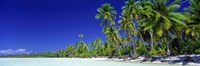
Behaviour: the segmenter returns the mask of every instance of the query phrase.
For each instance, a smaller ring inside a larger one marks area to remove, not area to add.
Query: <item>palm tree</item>
[[[151,15],[152,15],[151,11],[152,7],[152,3],[151,0],[143,0],[139,3],[138,10],[138,15],[140,15],[138,22],[137,20],[138,26],[138,33],[139,37],[142,41],[144,45],[143,46],[146,52],[148,52],[145,46],[146,44],[146,42],[144,41],[151,42],[150,47],[151,48],[150,51],[151,53],[153,50],[153,42],[154,44],[153,40],[154,42],[153,37],[154,39],[153,34],[151,29],[149,30],[144,30],[144,26],[141,25],[143,25],[146,20],[147,22],[147,20],[150,16]]]
[[[112,57],[114,54],[114,52],[116,49],[115,45],[109,43],[109,42],[105,42],[102,44],[102,48],[101,49],[104,55],[107,56]]]
[[[94,40],[91,44],[92,49],[90,50],[91,56],[95,56],[95,57],[99,56],[97,54],[97,47],[95,42]]]
[[[142,40],[144,45],[143,44],[144,49],[148,52],[145,47],[145,43],[144,39],[148,38],[143,36],[142,36],[141,32],[147,33],[150,31],[143,31],[140,26],[142,23],[139,21],[144,21],[145,19],[149,17],[149,10],[152,9],[148,7],[152,7],[150,5],[152,4],[150,0],[143,0],[142,2],[135,0],[129,0],[125,2],[127,4],[121,9],[123,9],[122,14],[122,18],[119,22],[121,23],[120,28],[123,30],[125,30],[125,34],[128,38],[130,42],[131,40],[131,43],[133,39],[132,38],[134,35],[138,37],[138,39],[141,39]],[[151,52],[153,49],[153,38],[150,39],[152,40],[150,46],[151,44]],[[134,55],[136,55],[135,45],[134,47],[133,45],[134,51]],[[137,28],[135,25],[135,24],[138,26]],[[152,33],[151,36],[152,38]],[[138,29],[135,29],[136,28]]]
[[[125,51],[130,57],[135,58],[136,56],[137,55],[133,55],[132,50],[135,52],[137,50],[133,49],[132,48],[128,40],[128,38],[124,37],[123,37],[121,39],[123,46],[122,46],[125,50]]]
[[[101,6],[103,7],[100,7],[96,10],[100,13],[98,14],[96,14],[95,18],[98,19],[102,19],[100,25],[102,25],[105,21],[106,25],[105,23],[106,26],[104,27],[104,31],[109,27],[110,23],[111,23],[115,24],[114,20],[116,17],[115,18],[116,12],[116,11],[112,9],[114,9],[110,4],[106,3]]]
[[[100,38],[97,38],[96,40],[92,42],[92,49],[95,56],[96,57],[101,54],[101,52],[100,54],[102,41]]]
[[[186,7],[185,9],[187,11],[189,12],[185,12],[184,15],[186,16],[186,20],[185,21],[188,26],[188,28],[186,28],[185,34],[184,38],[185,37],[192,42],[192,48],[195,48],[195,42],[193,42],[199,38],[200,24],[200,8],[199,10],[200,6],[199,7],[200,3],[200,0],[191,0],[189,1],[190,5],[187,9]],[[194,49],[191,51],[196,51]]]
[[[75,53],[75,45],[70,45],[68,46],[67,47],[65,50],[67,58],[68,57],[73,57]]]
[[[133,45],[133,35],[134,36],[136,34],[135,25],[133,21],[133,20],[137,20],[138,19],[138,15],[137,6],[139,2],[140,1],[131,0],[129,0],[125,2],[125,6],[122,7],[122,11],[123,9],[122,14],[121,20],[119,20],[120,26],[120,30],[125,30],[124,35],[125,33],[125,37],[127,37],[128,43],[130,46],[132,44],[134,52],[134,55],[136,58],[136,47],[134,43]],[[131,52],[131,56],[133,56],[132,54]]]
[[[82,42],[83,35],[81,32],[78,36],[79,36],[81,40]]]
[[[115,44],[116,47],[117,45],[119,56],[121,57],[120,47],[121,41],[119,36],[118,31],[116,28],[115,21],[113,20],[117,17],[115,17],[116,13],[115,9],[114,11],[113,8],[110,4],[106,3],[102,5],[103,6],[99,8],[96,10],[100,13],[95,15],[97,16],[94,18],[99,19],[101,18],[102,20],[101,19],[101,24],[99,25],[102,25],[104,21],[106,24],[104,25],[106,25],[103,30],[103,31],[106,35],[107,38],[110,43]]]
[[[122,14],[127,16],[128,18],[132,19],[132,18],[136,20],[139,18],[138,11],[138,6],[140,2],[139,0],[138,1],[136,0],[137,1],[133,0],[129,0],[125,2],[125,6],[122,7],[123,11],[122,10]]]
[[[100,56],[102,53],[101,48],[102,40],[99,38],[98,37],[95,41],[96,48],[98,52],[97,52]]]
[[[131,19],[132,18],[128,18],[124,16],[123,16],[121,20],[119,20],[120,26],[120,30],[125,30],[124,34],[126,34],[123,36],[126,37],[128,42],[123,43],[123,44],[128,45],[132,45],[134,52],[134,53],[133,55],[131,51],[130,53],[133,58],[135,57],[137,57],[136,56],[136,47],[134,43],[133,45],[133,37],[135,33],[134,29],[135,31],[135,27],[134,24]],[[125,39],[126,38],[124,38],[124,39]],[[134,57],[133,57],[133,56],[134,56]]]
[[[82,47],[81,46],[81,50],[80,57],[88,57],[89,55],[89,49],[88,45],[84,43],[80,43]]]
[[[187,25],[190,27],[186,30],[186,34],[188,37],[189,35],[192,40],[196,40],[198,35],[198,33],[200,30],[200,5],[199,7],[200,3],[200,0],[190,0],[189,4],[190,2],[190,6],[184,10],[187,10],[189,12],[187,16],[188,17],[191,17],[189,18],[190,20],[191,21],[187,21]]]
[[[65,50],[61,49],[63,50],[58,50],[57,53],[59,57],[65,57],[66,53],[65,54]]]
[[[117,48],[119,56],[119,58],[121,58],[121,54],[120,49],[122,43],[120,38],[118,30],[117,30],[115,25],[113,24],[108,28],[109,29],[105,31],[106,37],[107,38],[109,43],[114,44]]]
[[[172,28],[173,25],[178,25],[187,27],[187,25],[182,21],[184,18],[184,16],[180,13],[174,11],[180,7],[179,2],[181,1],[177,0],[176,0],[168,5],[168,1],[166,0],[153,0],[152,8],[151,13],[152,11],[153,15],[150,15],[149,19],[147,19],[145,24],[143,24],[145,30],[151,30],[152,28],[152,31],[154,35],[154,36],[161,37],[165,37],[166,39],[167,51],[170,56],[172,53],[172,45],[170,43],[170,37],[169,32]]]

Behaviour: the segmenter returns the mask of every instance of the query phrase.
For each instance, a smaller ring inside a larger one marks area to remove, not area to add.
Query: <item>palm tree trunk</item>
[[[133,55],[130,48],[129,51],[126,45],[125,47],[126,53],[127,53],[129,57],[133,58]]]
[[[151,39],[151,53],[153,50],[153,33],[150,33]]]
[[[177,34],[177,38],[178,46],[180,50],[180,53],[182,53],[182,48],[181,48],[179,40],[181,39],[180,35]]]
[[[148,52],[145,46],[145,42],[140,32],[139,31],[140,39],[141,39],[143,43],[143,47],[146,52]]]
[[[170,38],[168,33],[169,32],[165,31],[166,35],[166,42],[168,55],[172,55],[172,46],[170,42]]]
[[[134,42],[130,42],[132,43],[133,51],[134,49],[134,52],[133,56],[134,54],[133,59],[135,59],[137,54],[136,52],[136,48]]]
[[[162,44],[163,40],[164,39],[160,39],[159,41],[160,47],[164,49]]]
[[[109,27],[108,22],[108,20],[106,20],[106,29]]]
[[[119,58],[121,58],[121,53],[119,45],[115,43],[115,45],[116,45],[118,50]]]
[[[119,58],[121,58],[122,57],[121,52],[119,46],[118,48]]]
[[[195,51],[194,47],[195,49],[195,38],[196,37],[192,36],[192,42],[191,40],[192,44],[192,48],[194,49],[191,50]]]
[[[132,60],[133,59],[135,58],[131,50],[129,52],[131,56]]]

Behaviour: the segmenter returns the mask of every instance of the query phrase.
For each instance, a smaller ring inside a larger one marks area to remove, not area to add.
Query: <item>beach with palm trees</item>
[[[164,64],[195,65],[200,65],[200,39],[199,35],[200,31],[200,0],[188,0],[190,6],[184,8],[183,12],[178,11],[183,4],[181,4],[181,0],[172,0],[174,1],[168,0],[126,0],[124,4],[121,9],[121,13],[116,11],[112,5],[108,3],[102,4],[103,5],[96,9],[98,13],[95,15],[94,13],[96,19],[100,21],[99,24],[102,29],[102,33],[106,36],[107,40],[102,42],[101,38],[97,38],[89,44],[85,43],[83,37],[88,37],[81,33],[77,36],[80,38],[80,42],[73,44],[67,46],[66,49],[62,49],[55,52],[46,52],[37,54],[6,56],[4,57],[22,57],[20,58],[29,57],[43,57],[50,58],[54,57],[65,58],[86,58],[99,60],[98,59],[109,61],[129,62],[134,63],[153,63]],[[119,20],[115,18],[118,18],[117,14],[120,14]]]

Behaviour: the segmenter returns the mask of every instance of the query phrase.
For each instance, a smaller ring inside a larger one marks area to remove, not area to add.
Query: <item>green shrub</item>
[[[144,57],[147,58],[151,58],[152,56],[152,52],[146,52],[148,53],[144,54]]]
[[[174,54],[178,54],[179,52],[179,51],[177,47],[173,47],[175,48],[172,48],[172,53]]]
[[[83,58],[88,57],[88,53],[86,52],[82,53],[81,52],[80,57]]]
[[[165,55],[165,53],[166,53],[164,49],[160,48],[157,50],[159,56],[160,55]]]
[[[138,45],[136,48],[136,51],[138,55],[142,56],[146,54],[147,52],[144,50],[144,46],[142,45],[144,45],[141,40],[140,42],[139,40]]]
[[[151,52],[149,53],[152,55],[162,55],[160,56],[165,55],[166,52],[164,52],[166,51],[160,48],[156,49],[155,49]]]
[[[198,54],[200,54],[200,47],[199,49],[195,49],[195,53]]]
[[[200,40],[196,40],[198,41],[195,41],[195,54],[200,54]]]
[[[126,53],[126,48],[120,48],[120,51],[122,55],[125,55]]]

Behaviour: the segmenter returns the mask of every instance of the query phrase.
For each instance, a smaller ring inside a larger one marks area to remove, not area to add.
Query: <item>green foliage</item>
[[[197,40],[195,43],[195,54],[200,54],[200,40]]]
[[[179,54],[180,51],[179,50],[177,47],[174,47],[172,50],[173,54],[176,55],[174,54]]]
[[[186,41],[182,40],[181,41],[181,45],[183,53],[183,54],[187,54],[185,53],[189,54],[193,53],[192,42],[187,40]]]
[[[198,54],[200,54],[200,48],[196,49],[195,48],[195,53]]]
[[[187,24],[189,27],[188,29],[187,27],[186,34],[188,36],[192,36],[190,37],[194,40],[198,39],[198,33],[200,30],[200,21],[199,23],[200,19],[200,8],[199,10],[200,6],[199,7],[200,3],[199,0],[191,0],[189,1],[190,5],[187,9],[186,7],[185,10],[189,11],[188,12],[185,16],[187,16],[189,20],[187,20]]]
[[[83,39],[83,35],[81,32],[78,36],[80,37],[80,42],[75,44],[67,45],[66,49],[62,49],[55,52],[45,52],[33,54],[14,55],[4,56],[2,57],[59,57],[79,57],[83,58],[88,57],[111,56],[116,56],[127,55],[135,59],[138,55],[150,58],[154,55],[158,55],[162,56],[168,54],[169,52],[173,54],[173,55],[182,54],[200,54],[200,40],[199,36],[200,30],[200,1],[198,0],[189,0],[190,6],[184,9],[188,12],[176,12],[178,11],[175,11],[181,7],[180,2],[180,0],[175,0],[172,2],[170,2],[166,0],[127,0],[122,8],[122,11],[119,22],[119,27],[115,22],[117,12],[114,9],[114,7],[107,3],[103,4],[102,6],[97,9],[98,13],[95,17],[97,19],[101,19],[100,25],[106,24],[103,28],[103,33],[106,35],[107,41],[103,42],[100,38],[95,39],[91,44],[86,44]],[[123,36],[121,37],[120,33],[123,33]],[[169,49],[171,50],[173,51],[169,51]]]
[[[113,8],[110,4],[106,3],[104,4],[96,10],[100,13],[96,14],[95,18],[98,19],[102,19],[100,25],[104,25],[103,24],[105,21],[105,26],[106,24],[104,31],[106,31],[106,30],[109,26],[110,25],[112,24],[110,23],[115,24],[114,20],[116,17],[114,16],[118,13],[114,10],[114,6]]]
[[[149,56],[157,55],[162,56],[166,55],[166,50],[165,52],[166,46],[164,46],[163,45],[166,45],[162,43],[163,44],[156,44],[154,46],[153,51],[149,52]],[[161,45],[162,45],[162,48],[161,46]]]
[[[138,55],[142,56],[146,54],[147,53],[144,49],[144,45],[143,47],[144,43],[143,45],[141,40],[140,42],[139,40],[138,45],[136,49],[138,54]]]
[[[165,55],[166,52],[164,52],[166,51],[161,48],[156,48],[158,49],[155,49],[151,52],[149,53],[152,55],[158,55],[162,56]]]

